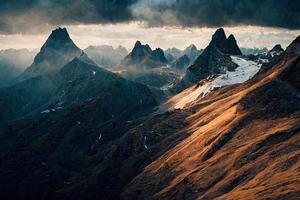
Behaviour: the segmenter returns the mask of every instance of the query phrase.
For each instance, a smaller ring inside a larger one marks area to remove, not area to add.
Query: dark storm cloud
[[[279,27],[293,29],[300,29],[300,0],[173,0],[160,0],[146,1],[147,0],[139,2],[141,7],[149,7],[148,11],[149,15],[144,16],[150,24],[159,26],[160,22],[167,23],[162,19],[157,21],[157,13],[171,13],[180,25],[185,26],[198,26],[215,27],[227,25],[254,25],[272,27]],[[143,17],[143,13],[136,12],[139,17]]]
[[[300,29],[300,0],[0,0],[0,33],[14,33],[39,32],[55,26],[67,24],[98,24],[137,21],[144,21],[150,26],[178,25],[186,27],[211,27],[245,25],[254,25],[272,27],[279,27],[291,29]]]
[[[0,0],[0,32],[5,33],[26,32],[30,32],[33,28],[33,30],[45,27],[50,27],[51,25],[72,24],[83,24],[106,23],[114,23],[134,20],[133,19],[131,13],[130,6],[138,1],[136,0]]]
[[[187,0],[185,1],[179,1],[178,5],[178,9],[176,9],[176,14],[180,22],[184,24],[191,25],[221,26],[225,24],[230,25],[242,24],[253,25],[277,27],[290,28],[294,29],[296,28],[300,28],[300,0],[227,0],[203,0],[197,1]],[[192,8],[195,12],[189,12]],[[192,17],[192,21],[188,19]]]

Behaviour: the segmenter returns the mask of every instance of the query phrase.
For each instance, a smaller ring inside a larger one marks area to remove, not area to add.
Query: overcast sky
[[[183,48],[192,43],[201,48],[205,47],[209,41],[213,32],[219,27],[224,27],[227,34],[231,33],[235,35],[240,46],[247,47],[271,47],[278,43],[287,46],[296,36],[300,35],[300,0],[294,0],[193,0],[30,0],[0,0],[0,49],[15,48],[39,48],[46,39],[52,29],[59,26],[66,27],[75,43],[82,48],[92,45],[108,44],[114,46],[123,45],[130,50],[136,40],[140,40],[144,43],[148,43],[153,47],[160,47],[164,49],[170,47]]]

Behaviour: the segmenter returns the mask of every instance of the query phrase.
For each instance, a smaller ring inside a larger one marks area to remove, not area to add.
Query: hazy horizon
[[[213,33],[215,32],[216,28],[193,28],[171,27],[166,26],[162,27],[147,27],[140,23],[133,22],[131,23],[124,23],[100,25],[59,25],[62,27],[66,27],[72,39],[80,48],[84,49],[89,46],[100,45],[109,45],[115,48],[120,45],[126,47],[127,50],[131,50],[135,42],[139,40],[143,43],[147,43],[153,48],[160,48],[165,49],[175,47],[181,49],[185,49],[189,44],[194,44],[199,48],[205,48],[209,42]],[[240,47],[251,48],[260,48],[267,47],[268,49],[272,48],[275,44],[281,44],[284,48],[294,39],[300,34],[300,30],[291,30],[280,28],[275,28],[251,26],[238,26],[234,27],[224,27],[226,34],[234,34]],[[44,32],[40,34],[20,34],[0,34],[0,50],[11,49],[19,49],[23,48],[32,49],[39,49],[43,44],[51,32],[51,29],[47,32]],[[59,26],[51,28],[53,29],[59,27]]]

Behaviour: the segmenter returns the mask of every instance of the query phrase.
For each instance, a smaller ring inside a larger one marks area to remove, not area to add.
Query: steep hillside
[[[107,154],[114,147],[111,143],[122,137],[126,131],[142,121],[144,116],[148,115],[157,104],[149,88],[144,85],[124,79],[93,64],[86,56],[75,58],[58,71],[52,73],[27,80],[10,88],[6,88],[0,91],[1,120],[0,125],[0,157],[2,161],[0,165],[0,199],[58,199],[57,195],[70,189],[82,181],[88,181],[90,177],[94,177],[105,169]],[[98,191],[94,190],[89,194],[93,195]],[[85,198],[79,194],[80,199]]]
[[[192,134],[180,142],[173,141],[175,147],[171,148],[148,166],[126,186],[122,194],[122,199],[298,199],[300,191],[299,174],[300,165],[299,158],[300,152],[299,148],[300,136],[300,76],[300,37],[298,37],[287,49],[280,61],[266,72],[262,73],[243,84],[220,89],[197,101],[185,108],[186,112],[191,110],[193,114],[187,117],[188,124],[183,130]],[[152,151],[151,146],[147,150]]]
[[[4,121],[11,120],[29,115],[35,115],[44,111],[46,112],[52,109],[62,108],[66,109],[97,97],[100,97],[107,101],[106,97],[119,97],[123,95],[127,96],[130,98],[136,98],[134,104],[144,104],[143,100],[148,99],[151,103],[148,105],[155,105],[154,99],[151,100],[151,94],[149,89],[145,86],[124,79],[110,72],[99,67],[83,53],[79,58],[75,58],[59,70],[48,74],[29,79],[10,87],[1,89],[0,94],[1,98],[0,105],[2,111],[0,115],[0,121]],[[121,99],[116,98],[115,101],[120,100]],[[124,102],[128,101],[125,97]]]

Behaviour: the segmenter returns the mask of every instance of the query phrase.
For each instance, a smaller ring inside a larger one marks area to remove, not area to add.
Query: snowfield
[[[227,71],[226,74],[222,74],[206,83],[201,86],[195,86],[195,85],[187,89],[173,98],[171,98],[170,102],[173,108],[178,109],[182,109],[185,105],[205,96],[210,92],[216,88],[219,88],[223,86],[231,85],[245,82],[251,78],[259,71],[260,67],[256,62],[250,61],[244,59],[236,56],[231,56],[232,61],[238,65],[239,67],[238,66],[234,72]],[[186,95],[181,95],[182,93]]]

